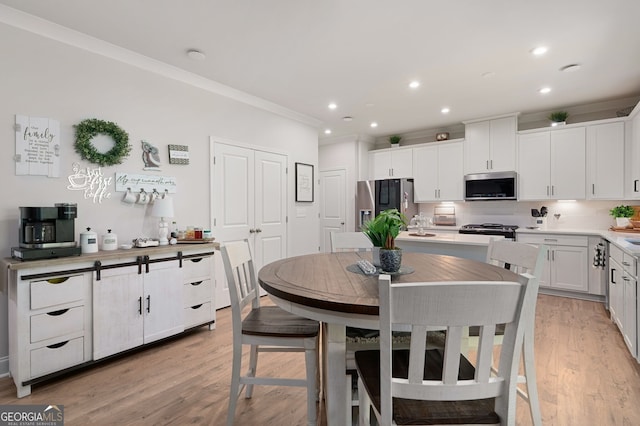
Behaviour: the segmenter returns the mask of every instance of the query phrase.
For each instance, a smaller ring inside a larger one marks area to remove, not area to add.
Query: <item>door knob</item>
[[[254,233],[257,231],[254,229],[250,229],[249,231],[250,233]]]
[[[341,222],[341,225],[345,225],[345,222]]]
[[[258,228],[254,231],[257,233],[263,232],[262,231],[262,230]]]

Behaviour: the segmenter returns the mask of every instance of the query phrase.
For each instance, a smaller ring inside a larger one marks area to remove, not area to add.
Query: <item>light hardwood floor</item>
[[[134,353],[108,361],[52,381],[34,386],[32,395],[21,399],[15,398],[15,388],[10,378],[0,378],[0,404],[64,404],[66,425],[139,425],[186,424],[221,425],[225,423],[230,377],[231,349],[230,310],[218,310],[217,329],[211,332],[204,328],[192,333]],[[621,336],[610,320],[602,304],[550,296],[541,295],[538,302],[535,345],[539,389],[544,425],[640,425],[640,367],[627,351]],[[257,387],[252,400],[240,399],[235,421],[239,425],[305,425],[305,392],[303,388]],[[259,369],[266,373],[270,371],[304,376],[304,363],[300,354],[261,354]],[[531,425],[527,404],[518,397],[517,425]],[[326,423],[321,416],[321,426]]]

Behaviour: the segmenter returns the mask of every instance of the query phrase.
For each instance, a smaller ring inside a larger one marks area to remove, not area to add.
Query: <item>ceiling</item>
[[[325,139],[324,129],[331,129],[331,137],[364,133],[376,137],[455,125],[463,121],[515,112],[532,113],[640,95],[640,0],[448,0],[261,0],[0,0],[3,4],[172,65],[274,103],[320,121],[319,136]],[[198,61],[188,58],[186,51],[195,48],[207,57]],[[540,44],[549,48],[547,54],[536,57],[529,51]],[[580,64],[580,71],[561,73],[560,68],[570,64]],[[415,90],[407,86],[414,80],[422,84]],[[538,90],[550,86],[551,92],[543,96]],[[333,111],[327,107],[332,101],[338,106]],[[444,106],[451,108],[447,115],[440,112]]]

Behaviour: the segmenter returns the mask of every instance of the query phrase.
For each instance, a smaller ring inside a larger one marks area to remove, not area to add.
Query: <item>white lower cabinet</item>
[[[172,247],[141,249],[134,252],[140,256],[129,255],[135,251],[102,252],[71,258],[49,259],[42,261],[22,262],[1,258],[8,273],[9,369],[16,385],[18,398],[31,394],[31,384],[44,380],[63,370],[81,365],[88,365],[97,360],[177,334],[188,328],[204,325],[214,328],[215,321],[213,244],[185,247]]]
[[[540,280],[540,287],[573,292],[589,292],[589,280],[588,275],[590,262],[588,248],[588,236],[543,234],[539,235],[524,234],[516,236],[518,241],[537,245],[543,244],[549,247],[543,275]]]
[[[9,269],[8,295],[9,357],[9,369],[16,385],[18,398],[29,395],[31,391],[31,383],[40,377],[87,362],[91,360],[91,274],[87,272],[67,272],[62,268],[53,268],[18,271]]]
[[[638,308],[637,299],[637,261],[635,257],[623,251],[615,245],[610,244],[609,270],[609,309],[612,321],[617,325],[623,336],[625,343],[633,356],[638,358],[637,343],[637,312]]]
[[[93,320],[94,348],[93,359],[98,359],[184,331],[182,303],[176,302],[182,300],[182,283],[177,259],[138,266],[132,266],[103,270],[99,274],[94,272],[93,289]]]

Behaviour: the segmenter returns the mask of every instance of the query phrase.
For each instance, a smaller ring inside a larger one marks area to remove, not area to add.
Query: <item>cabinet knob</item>
[[[263,231],[259,228],[258,228],[254,231],[257,233],[261,233]]]
[[[254,233],[257,231],[254,229],[250,229],[249,231],[250,233]]]

